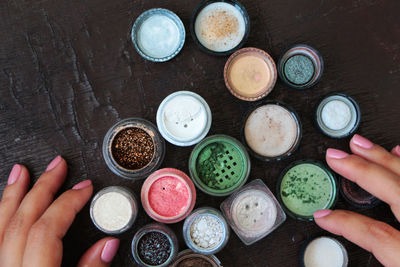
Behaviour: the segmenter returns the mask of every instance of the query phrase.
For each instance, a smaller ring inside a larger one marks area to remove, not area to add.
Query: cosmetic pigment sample
[[[341,192],[346,201],[350,203],[352,205],[359,208],[370,208],[374,207],[380,203],[380,200],[356,184],[347,179],[341,177],[341,181],[340,186]]]
[[[310,162],[302,162],[293,164],[282,176],[279,187],[280,197],[285,207],[296,217],[304,219],[312,219],[315,211],[322,209],[329,209],[334,203],[337,197],[336,182],[332,174],[318,164],[314,164]]]
[[[206,48],[215,52],[223,52],[228,51],[236,47],[244,38],[246,29],[245,20],[241,12],[236,7],[229,3],[223,2],[215,2],[204,7],[198,14],[195,20],[194,30],[198,41]]]
[[[141,193],[143,207],[150,217],[151,217],[155,220],[166,223],[171,223],[179,221],[185,218],[193,208],[196,197],[195,189],[193,184],[189,177],[182,172],[178,170],[170,168],[166,168],[157,171],[148,177],[142,187],[142,195]]]
[[[333,238],[327,237],[320,237],[311,241],[307,246],[304,252],[302,259],[305,267],[346,267],[348,263],[348,258],[347,253],[344,247],[340,242]]]
[[[203,258],[198,257],[194,257],[192,258],[188,258],[183,260],[178,263],[177,267],[213,267],[213,265],[207,260]]]
[[[213,255],[207,255],[199,254],[194,252],[189,249],[187,249],[179,253],[177,260],[172,264],[172,267],[221,267],[220,261]]]
[[[139,240],[137,248],[140,259],[145,263],[152,266],[157,266],[165,263],[168,259],[171,253],[171,244],[167,237],[162,233],[154,231],[156,232],[151,232],[147,233]]]
[[[297,55],[290,57],[286,62],[284,68],[284,72],[287,79],[291,82],[295,84],[300,85],[305,84],[311,80],[315,72],[313,63],[310,58],[303,55]]]
[[[274,158],[283,156],[294,149],[300,140],[300,126],[298,121],[293,112],[290,111],[281,105],[273,104],[266,104],[255,109],[247,118],[244,128],[244,134],[246,142],[251,149],[263,159]]]
[[[226,63],[224,71],[224,76],[226,85],[233,95],[243,100],[250,101],[254,101],[266,96],[273,88],[275,84],[277,75],[276,72],[276,67],[273,60],[265,51],[255,48],[244,48],[237,51],[233,54],[231,56]]]
[[[118,164],[124,168],[134,170],[140,169],[146,166],[152,160],[154,153],[154,143],[150,135],[142,129],[133,127],[131,128],[126,128],[120,131],[115,137],[112,143],[112,147],[111,149],[113,158]]]

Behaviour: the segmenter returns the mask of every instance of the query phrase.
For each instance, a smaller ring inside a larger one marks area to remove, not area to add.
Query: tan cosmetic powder
[[[273,104],[266,104],[255,109],[249,116],[246,121],[244,131],[246,142],[253,151],[264,157],[275,157],[280,156],[288,152],[295,144],[298,138],[298,129],[299,125],[293,115],[285,108],[279,105]]]
[[[233,54],[226,64],[225,71],[225,79],[226,85],[234,95],[241,99],[251,101],[257,100],[267,95],[272,90],[276,80],[276,69],[275,64],[268,54],[261,50],[253,48],[244,48]]]

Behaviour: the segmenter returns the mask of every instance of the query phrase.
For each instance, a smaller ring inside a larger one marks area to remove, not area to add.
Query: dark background
[[[108,185],[127,185],[138,197],[143,180],[135,182],[119,178],[107,169],[101,154],[102,139],[109,128],[123,118],[138,116],[154,122],[158,105],[168,94],[180,90],[189,90],[198,93],[208,101],[213,114],[213,123],[209,134],[223,133],[239,138],[243,114],[253,105],[234,98],[225,87],[222,75],[226,57],[215,57],[203,53],[194,45],[189,32],[190,16],[198,1],[176,0],[167,1],[145,0],[72,0],[68,1],[42,0],[1,0],[0,5],[0,163],[1,190],[6,184],[8,174],[13,164],[18,162],[27,166],[35,180],[55,155],[61,154],[69,163],[69,175],[62,191],[85,179],[93,179],[95,192]],[[317,131],[312,120],[312,109],[322,95],[335,91],[347,93],[359,102],[362,112],[362,120],[358,132],[389,149],[400,143],[400,0],[320,0],[242,0],[251,18],[251,32],[246,46],[253,46],[266,50],[276,61],[287,46],[297,43],[305,43],[319,49],[325,61],[325,71],[320,82],[313,89],[298,91],[289,88],[279,81],[267,99],[278,99],[290,105],[299,113],[303,125],[304,135],[299,148],[293,156],[279,163],[264,163],[253,158],[250,179],[260,178],[274,191],[279,173],[289,163],[298,159],[311,158],[323,161],[326,148],[331,147],[348,150],[348,139],[338,140],[328,138]],[[289,219],[273,233],[251,246],[245,246],[234,233],[225,249],[217,255],[224,266],[297,266],[300,248],[305,239],[316,234],[327,234],[311,222],[299,222]],[[130,30],[133,22],[143,11],[155,7],[164,7],[176,12],[185,24],[187,35],[185,46],[177,57],[166,63],[154,63],[146,61],[137,54],[130,40]],[[90,219],[87,205],[79,215],[65,238],[63,266],[74,266],[83,252],[93,243],[105,235],[95,228]],[[119,236],[123,241],[112,266],[128,266],[135,265],[130,252],[130,243],[135,231],[151,220],[141,208],[139,217],[131,230]],[[161,167],[174,167],[188,172],[187,161],[192,148],[177,147],[167,143],[166,157]],[[375,266],[379,265],[371,254],[339,237],[349,251],[350,266]],[[382,205],[371,210],[359,212],[399,227],[387,206]],[[218,207],[223,198],[211,197],[197,190],[198,196],[196,207],[207,205]],[[182,223],[170,225],[179,237],[181,249],[185,248],[181,232]],[[340,199],[336,207],[356,210]]]

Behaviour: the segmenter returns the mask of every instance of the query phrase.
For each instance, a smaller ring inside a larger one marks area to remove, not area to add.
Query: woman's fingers
[[[399,157],[400,157],[400,145],[398,145],[392,149],[391,153],[396,156]]]
[[[2,195],[2,198],[0,204],[0,247],[1,247],[3,236],[5,229],[11,218],[14,215],[27,191],[29,184],[29,173],[25,166],[19,164],[15,164],[12,169],[9,176],[7,185]]]
[[[397,219],[400,220],[400,177],[395,174],[384,167],[375,163],[373,163],[357,155],[350,155],[344,151],[328,148],[326,155],[326,160],[329,166],[336,172],[354,182],[367,191],[390,205]]]
[[[31,227],[42,215],[53,200],[54,196],[65,180],[67,172],[67,165],[65,161],[61,156],[57,156],[48,166],[45,173],[41,175],[41,176],[30,191],[26,194],[14,216],[10,220],[5,231],[3,239],[3,244],[0,251],[0,266],[21,266],[27,237]]]
[[[371,162],[373,162],[386,168],[399,176],[400,176],[400,158],[394,155],[378,145],[373,143],[367,139],[357,134],[355,134],[350,142],[350,146],[351,150],[354,154],[358,155]]]
[[[110,266],[112,260],[116,254],[119,246],[119,240],[111,237],[107,237],[100,240],[87,250],[81,258],[77,266],[80,267],[106,267]]]
[[[62,259],[62,239],[74,220],[76,215],[84,206],[90,198],[93,191],[91,180],[85,180],[64,193],[54,201],[41,217],[32,227],[29,233],[23,258],[23,266],[60,266]],[[49,256],[49,251],[53,252],[50,258]]]
[[[377,221],[362,215],[348,211],[338,210],[333,211],[327,210],[321,210],[314,213],[314,217],[317,224],[322,228],[337,235],[341,235],[350,241],[373,253],[378,260],[385,266],[398,266],[400,259],[400,232],[383,222]]]

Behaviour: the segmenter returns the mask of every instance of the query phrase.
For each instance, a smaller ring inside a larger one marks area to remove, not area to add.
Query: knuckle
[[[22,232],[24,232],[27,226],[27,222],[24,216],[20,214],[16,214],[11,220],[7,227],[5,231],[5,235],[7,236],[8,235],[13,236],[17,235]]]
[[[33,224],[30,231],[29,236],[31,238],[34,240],[41,240],[46,237],[49,232],[49,231],[51,228],[51,222],[45,219],[40,219],[40,220]]]
[[[376,241],[382,244],[389,242],[394,237],[395,233],[393,228],[387,224],[382,222],[373,222],[368,225],[368,231]]]

